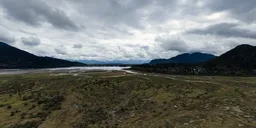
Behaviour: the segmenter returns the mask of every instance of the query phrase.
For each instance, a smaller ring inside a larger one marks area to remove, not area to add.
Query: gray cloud
[[[158,37],[155,39],[156,43],[156,45],[160,47],[160,52],[162,49],[162,52],[168,52],[175,51],[179,53],[185,53],[190,52],[188,53],[196,52],[200,52],[209,53],[217,55],[219,55],[227,51],[236,46],[244,43],[245,42],[251,43],[250,41],[252,40],[248,39],[244,39],[238,40],[235,38],[230,38],[220,37],[216,38],[215,36],[211,36],[193,35],[182,35],[178,36],[164,36]]]
[[[256,1],[254,0],[248,0],[244,1],[238,0],[224,0],[226,1],[220,0],[204,0],[206,6],[211,7],[214,11],[218,11],[229,10],[233,12],[242,13],[246,13],[252,10],[256,7]]]
[[[14,0],[1,0],[0,3],[5,10],[5,11],[8,15],[10,17],[16,20],[21,21],[30,25],[36,26],[40,25],[45,22],[49,23],[55,27],[62,29],[72,30],[76,30],[78,29],[76,25],[69,18],[63,11],[56,8],[51,7],[47,4],[44,2],[40,0],[24,0],[20,1]]]
[[[14,35],[18,38],[35,36],[43,40],[37,47],[30,48],[17,42],[13,45],[38,55],[45,55],[65,59],[78,59],[113,60],[123,60],[142,59],[147,60],[165,57],[169,58],[180,53],[189,52],[208,52],[218,55],[242,43],[256,45],[256,39],[255,34],[256,26],[255,22],[256,4],[256,0],[158,0],[0,0],[0,28],[4,33],[11,33],[7,39],[0,33],[0,38],[11,41]],[[51,29],[53,27],[60,29]],[[69,42],[76,42],[77,44]]]
[[[13,37],[9,34],[1,32],[0,33],[0,41],[4,42],[5,43],[11,44],[15,43],[16,40],[15,37]]]
[[[254,0],[203,0],[205,8],[209,9],[215,12],[224,11],[228,11],[230,14],[231,15],[238,20],[249,22],[254,22],[256,19],[256,18],[254,15],[256,11],[255,6],[256,8],[256,1]]]
[[[62,55],[66,55],[67,54],[67,50],[66,52],[65,50],[60,48],[56,48],[55,51],[57,54]]]
[[[189,49],[188,45],[185,40],[184,40],[180,37],[173,37],[169,36],[171,37],[158,37],[154,40],[158,43],[160,44],[158,45],[164,49],[164,50],[169,51],[177,51],[181,53],[189,51]]]
[[[217,24],[211,25],[203,29],[198,29],[190,30],[186,33],[189,34],[203,34],[201,35],[208,34],[221,36],[230,37],[234,37],[249,38],[256,39],[256,31],[253,31],[246,29],[239,28],[240,24],[232,23],[221,23]]]
[[[36,46],[40,45],[41,41],[38,37],[22,37],[21,40],[24,45],[31,46]]]
[[[174,7],[178,4],[178,0],[76,0],[72,1],[68,1],[69,4],[74,6],[74,8],[77,8],[82,12],[87,15],[88,18],[85,19],[89,21],[92,20],[96,21],[96,23],[101,23],[105,25],[116,29],[124,26],[129,27],[135,28],[144,29],[146,25],[146,24],[150,23],[147,21],[156,21],[161,22],[168,19],[166,16],[176,12],[178,8],[177,7],[175,11],[172,7]]]
[[[38,36],[34,33],[32,33],[24,30],[20,30],[18,31],[27,35],[36,36]]]
[[[74,48],[78,49],[83,48],[83,45],[81,44],[74,44],[73,47]]]

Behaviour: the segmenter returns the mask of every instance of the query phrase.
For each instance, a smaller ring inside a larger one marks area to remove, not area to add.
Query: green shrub
[[[15,113],[18,113],[22,111],[16,110]]]
[[[14,116],[15,114],[16,113],[12,111],[10,114],[10,116]]]
[[[36,106],[37,105],[32,105],[31,108],[28,109],[31,110],[35,108]]]
[[[27,114],[25,113],[21,113],[21,119],[24,119]]]
[[[13,106],[9,105],[8,104],[7,109],[11,109],[12,107]]]
[[[27,101],[28,99],[28,97],[27,96],[23,96],[22,99],[23,101]]]
[[[46,118],[48,115],[48,113],[46,112],[38,112],[36,116],[40,118]]]
[[[29,104],[27,103],[22,104],[25,106],[26,106]]]

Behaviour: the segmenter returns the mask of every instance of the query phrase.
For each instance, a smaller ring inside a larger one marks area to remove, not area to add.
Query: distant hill
[[[80,66],[84,66],[85,64],[58,59],[53,58],[49,57],[41,57],[34,55],[22,50],[16,48],[6,44],[7,43],[0,42],[0,68],[52,68],[61,67]]]
[[[151,61],[150,64],[173,64],[171,63],[176,64],[194,64],[208,61],[213,59],[217,57],[215,56],[210,54],[195,52],[197,53],[191,53],[193,54],[188,53],[182,54],[172,58],[168,59],[156,59]]]
[[[225,69],[247,69],[249,70],[254,69],[255,71],[256,67],[256,47],[251,45],[243,44],[244,45],[240,45],[231,50],[216,58],[208,62],[203,66],[207,68]]]

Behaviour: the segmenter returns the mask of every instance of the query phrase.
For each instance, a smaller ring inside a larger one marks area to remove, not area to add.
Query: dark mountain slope
[[[222,55],[208,62],[203,66],[209,68],[227,69],[246,69],[250,70],[252,69],[256,69],[256,47],[250,45],[244,44],[238,46]]]
[[[152,64],[166,64],[170,63],[171,65],[171,63],[182,64],[194,64],[208,61],[215,58],[216,56],[210,54],[200,53],[196,52],[198,53],[193,53],[191,54],[187,53],[179,55],[175,57],[168,59],[159,59],[153,60],[149,63]]]
[[[84,66],[85,64],[80,63],[76,62],[72,62],[64,60],[52,58],[50,57],[39,57],[22,50],[16,48],[8,45],[2,42],[0,42],[0,68],[51,68],[60,67],[79,66]]]

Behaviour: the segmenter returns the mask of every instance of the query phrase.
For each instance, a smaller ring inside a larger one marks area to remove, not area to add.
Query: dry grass
[[[22,127],[26,126],[30,127],[34,126],[52,128],[64,128],[75,127],[79,128],[88,127],[166,127],[203,128],[207,127],[212,128],[217,128],[235,127],[245,128],[256,127],[256,78],[250,77],[224,77],[194,76],[174,76],[150,74],[146,75],[133,75],[122,72],[98,72],[96,73],[81,73],[77,76],[71,75],[51,75],[46,73],[35,74],[0,76],[0,127]],[[39,104],[38,101],[47,101]],[[63,96],[63,100],[59,97]]]

